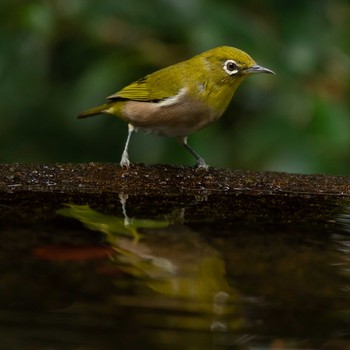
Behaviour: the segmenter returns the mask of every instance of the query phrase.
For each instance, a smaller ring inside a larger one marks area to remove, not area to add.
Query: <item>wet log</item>
[[[105,163],[87,163],[83,164],[0,164],[0,195],[21,193],[25,192],[34,193],[87,194],[118,193],[126,193],[132,195],[177,195],[181,194],[192,195],[235,194],[270,195],[289,195],[305,197],[314,196],[327,196],[350,197],[350,177],[344,176],[330,176],[319,174],[308,175],[277,172],[259,172],[239,170],[208,168],[208,170],[196,170],[195,168],[169,165],[160,165],[148,166],[141,164],[132,165],[127,171],[118,165]]]
[[[224,223],[241,221],[243,226],[246,222],[280,222],[287,223],[291,221],[306,222],[331,221],[347,208],[347,204],[350,197],[350,177],[340,176],[293,174],[277,172],[258,172],[238,170],[210,168],[206,171],[193,168],[169,165],[152,165],[134,164],[127,171],[116,164],[96,163],[80,164],[0,164],[0,219],[26,222],[40,218],[54,216],[56,210],[66,203],[86,204],[98,210],[115,215],[123,215],[124,208],[120,205],[120,198],[129,198],[127,204],[130,216],[155,217],[167,213],[186,209],[186,215],[191,218],[191,222],[211,222]]]

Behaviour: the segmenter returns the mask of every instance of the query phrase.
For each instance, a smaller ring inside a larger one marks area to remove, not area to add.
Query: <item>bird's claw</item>
[[[205,159],[200,158],[202,159],[199,159],[197,163],[197,167],[196,171],[208,170],[209,166],[204,160]]]
[[[121,161],[120,162],[120,166],[125,169],[129,169],[130,165],[129,156],[128,158],[128,153],[124,151],[122,155]]]

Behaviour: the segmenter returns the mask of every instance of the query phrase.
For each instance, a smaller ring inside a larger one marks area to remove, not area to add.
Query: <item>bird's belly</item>
[[[179,101],[175,104],[171,105],[163,105],[160,103],[144,102],[130,101],[126,102],[123,111],[123,118],[135,127],[141,129],[160,135],[173,137],[186,136],[206,126],[219,118],[223,114],[212,110],[199,101],[191,101]]]

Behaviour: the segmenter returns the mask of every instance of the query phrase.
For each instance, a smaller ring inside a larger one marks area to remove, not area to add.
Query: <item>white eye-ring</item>
[[[227,74],[232,75],[233,75],[239,72],[238,66],[236,62],[233,60],[228,60],[224,63],[223,68]]]

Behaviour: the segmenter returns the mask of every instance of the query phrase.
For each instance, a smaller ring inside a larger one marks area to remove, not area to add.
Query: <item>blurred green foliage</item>
[[[249,79],[239,88],[228,110],[220,121],[190,137],[189,141],[211,166],[264,170],[278,170],[309,173],[316,172],[350,175],[350,142],[349,83],[350,13],[348,0],[288,1],[284,0],[246,1],[212,0],[106,0],[102,1],[82,0],[2,0],[0,4],[1,25],[0,30],[0,162],[73,162],[102,161],[119,162],[127,130],[126,124],[118,119],[105,116],[79,121],[74,117],[81,111],[103,102],[106,96],[148,73],[213,47],[221,45],[236,46],[246,51],[259,63],[276,71],[278,76],[256,76]],[[130,157],[132,162],[193,164],[193,158],[173,140],[139,133],[131,140]]]

